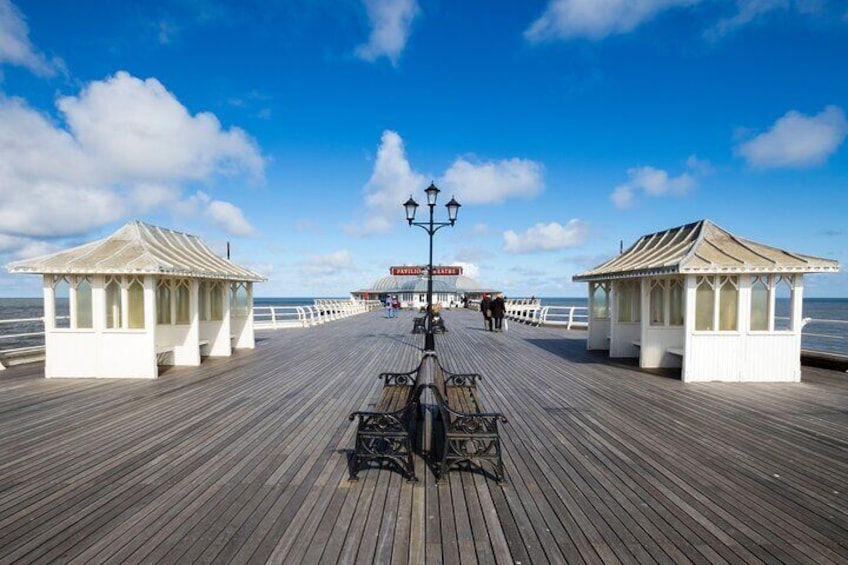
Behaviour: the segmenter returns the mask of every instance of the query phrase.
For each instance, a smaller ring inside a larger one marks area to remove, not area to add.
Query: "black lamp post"
[[[429,222],[414,222],[415,214],[419,204],[411,197],[404,205],[409,226],[415,225],[427,231],[429,238],[429,252],[427,298],[426,327],[424,351],[435,351],[435,343],[433,329],[433,303],[432,294],[433,260],[433,237],[436,231],[446,226],[451,226],[455,224],[460,204],[453,198],[446,204],[449,222],[434,222],[434,210],[440,190],[432,183],[425,191],[429,208]]]

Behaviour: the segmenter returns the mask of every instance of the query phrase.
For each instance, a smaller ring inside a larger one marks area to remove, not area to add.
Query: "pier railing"
[[[507,299],[505,303],[507,319],[535,325],[552,326],[561,326],[567,329],[584,329],[588,327],[588,308],[584,306],[543,306],[538,298],[519,298],[517,299]]]
[[[346,300],[320,299],[315,299],[313,306],[255,306],[253,310],[254,329],[276,329],[314,326],[366,312],[373,308],[373,305],[366,302]]]
[[[380,306],[379,301],[358,301],[323,299],[316,299],[314,306],[256,306],[253,313],[255,329],[273,329],[306,327],[318,325],[369,311]],[[44,359],[44,340],[43,317],[0,320],[0,370],[12,364]],[[534,325],[559,326],[569,329],[585,329],[588,325],[588,308],[577,306],[542,306],[537,299],[510,299],[507,303],[506,317],[511,320]],[[834,354],[842,356],[848,355],[848,320],[806,319],[802,334],[802,347],[806,351]],[[67,320],[69,316],[60,316],[57,320]]]

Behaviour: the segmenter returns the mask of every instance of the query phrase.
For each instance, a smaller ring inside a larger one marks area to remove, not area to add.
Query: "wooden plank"
[[[170,368],[156,381],[46,380],[38,376],[44,365],[15,365],[0,374],[0,562],[237,562],[548,563],[652,562],[699,563],[848,562],[848,504],[841,492],[848,479],[848,378],[835,371],[804,367],[801,384],[688,384],[585,350],[584,333],[514,324],[507,333],[483,332],[474,312],[446,311],[450,332],[435,336],[440,361],[449,371],[482,373],[476,396],[456,390],[451,398],[468,410],[479,407],[504,413],[510,421],[501,430],[508,484],[502,488],[481,473],[455,469],[439,487],[421,455],[413,458],[421,483],[409,485],[397,472],[374,468],[362,471],[359,483],[348,483],[346,451],[352,447],[355,426],[346,420],[350,411],[373,408],[381,396],[380,372],[408,370],[418,365],[423,336],[410,334],[411,314],[405,312],[395,323],[372,313],[296,331],[259,332],[256,350],[225,359],[208,359],[198,368]]]

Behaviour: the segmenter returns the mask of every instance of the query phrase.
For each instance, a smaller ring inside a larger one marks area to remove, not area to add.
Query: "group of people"
[[[480,304],[480,308],[484,318],[484,326],[487,331],[501,332],[504,328],[505,302],[502,294],[497,294],[493,299],[484,293]]]
[[[386,317],[391,318],[398,317],[398,313],[401,309],[401,305],[397,295],[390,295],[385,298]]]

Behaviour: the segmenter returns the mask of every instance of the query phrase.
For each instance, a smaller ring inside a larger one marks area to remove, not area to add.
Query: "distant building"
[[[796,382],[800,380],[803,280],[803,273],[838,272],[839,264],[835,261],[782,250],[735,236],[707,220],[702,221],[643,236],[627,250],[595,268],[573,277],[574,282],[589,282],[589,304],[590,314],[587,349],[608,350],[610,357],[638,357],[642,368],[682,367],[682,381],[767,381]],[[775,315],[777,299],[787,299],[789,307],[787,318]]]
[[[233,348],[254,348],[252,311],[253,283],[266,280],[262,276],[218,256],[198,237],[138,222],[131,222],[106,238],[50,255],[10,264],[9,270],[14,273],[43,274],[44,316],[46,352],[45,377],[157,378],[159,364],[182,365],[199,365],[203,356],[230,356]],[[70,319],[56,317],[57,300],[69,300]]]
[[[385,300],[386,296],[396,295],[404,308],[419,309],[426,306],[427,286],[428,280],[426,267],[410,266],[390,267],[390,274],[377,280],[370,287],[350,292],[353,298],[363,300]],[[440,304],[446,308],[463,306],[463,298],[470,300],[479,300],[483,293],[493,294],[501,291],[480,285],[477,281],[464,275],[462,267],[456,266],[434,266],[433,285],[433,304]]]

